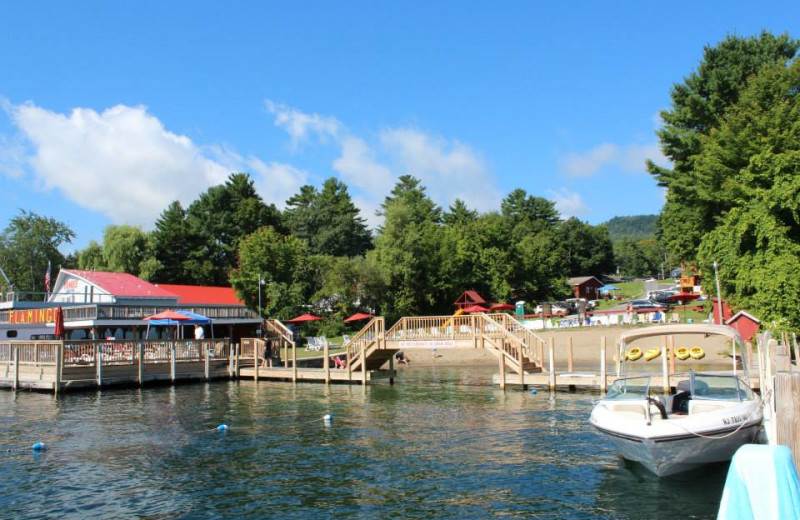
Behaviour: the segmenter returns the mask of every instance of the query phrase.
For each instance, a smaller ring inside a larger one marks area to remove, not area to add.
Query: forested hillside
[[[657,215],[637,215],[633,216],[618,216],[611,219],[604,224],[608,231],[611,240],[615,243],[625,238],[636,240],[646,240],[655,238]]]

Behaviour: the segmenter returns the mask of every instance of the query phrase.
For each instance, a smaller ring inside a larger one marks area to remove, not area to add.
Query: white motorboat
[[[738,333],[730,327],[715,325],[666,325],[633,330],[622,334],[619,341],[618,357],[623,360],[628,345],[638,339],[656,336],[674,336],[687,334],[722,335],[734,343],[733,371],[724,373],[689,373],[685,378],[679,379],[675,392],[670,395],[651,395],[650,376],[622,377],[614,382],[604,397],[594,406],[589,422],[610,440],[623,458],[640,463],[659,477],[667,476],[694,469],[706,464],[728,461],[741,445],[754,441],[759,431],[762,420],[762,401],[738,375],[736,350],[743,345]],[[624,375],[626,362],[622,362],[620,375]]]

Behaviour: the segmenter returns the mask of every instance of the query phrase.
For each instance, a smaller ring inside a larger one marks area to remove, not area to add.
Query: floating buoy
[[[661,350],[659,349],[650,349],[645,352],[644,356],[646,361],[650,361],[660,356],[661,354]]]
[[[222,431],[227,431],[229,428],[229,426],[225,424],[221,424],[217,427],[217,431],[224,432]]]
[[[328,423],[332,422],[333,416],[332,414],[325,414],[323,417],[323,421],[327,423]]]
[[[690,356],[690,352],[688,348],[684,347],[679,347],[681,348],[676,349],[676,355],[677,359],[681,360],[685,360]]]
[[[692,347],[690,350],[690,356],[694,359],[699,360],[705,357],[705,353],[703,349],[700,347]]]
[[[534,395],[538,394],[538,390],[537,389],[533,389],[529,392]]]
[[[637,347],[633,348],[627,352],[626,357],[629,361],[635,361],[642,357],[643,353],[641,349]]]
[[[32,445],[32,450],[35,452],[47,451],[47,444],[42,442],[38,442]]]

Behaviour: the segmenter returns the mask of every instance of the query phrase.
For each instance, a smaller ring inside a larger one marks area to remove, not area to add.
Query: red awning
[[[344,322],[350,322],[363,320],[367,319],[372,318],[375,316],[371,314],[359,313],[357,313],[345,319]]]
[[[304,314],[302,315],[294,318],[290,320],[287,320],[288,323],[301,323],[303,322],[320,320],[323,318],[309,314]]]
[[[474,305],[463,309],[464,314],[465,313],[472,313],[481,312],[485,313],[490,311],[490,309],[488,309],[479,305]]]
[[[495,303],[491,305],[490,310],[496,311],[509,310],[514,310],[516,306],[506,303]]]
[[[142,319],[149,321],[161,320],[186,321],[192,319],[188,316],[175,311],[167,310],[154,315],[147,317]]]

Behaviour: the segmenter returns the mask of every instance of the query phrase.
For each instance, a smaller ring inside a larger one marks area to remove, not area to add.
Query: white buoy
[[[331,424],[333,419],[333,415],[331,414],[326,414],[323,416],[323,420],[326,425],[330,425]]]

